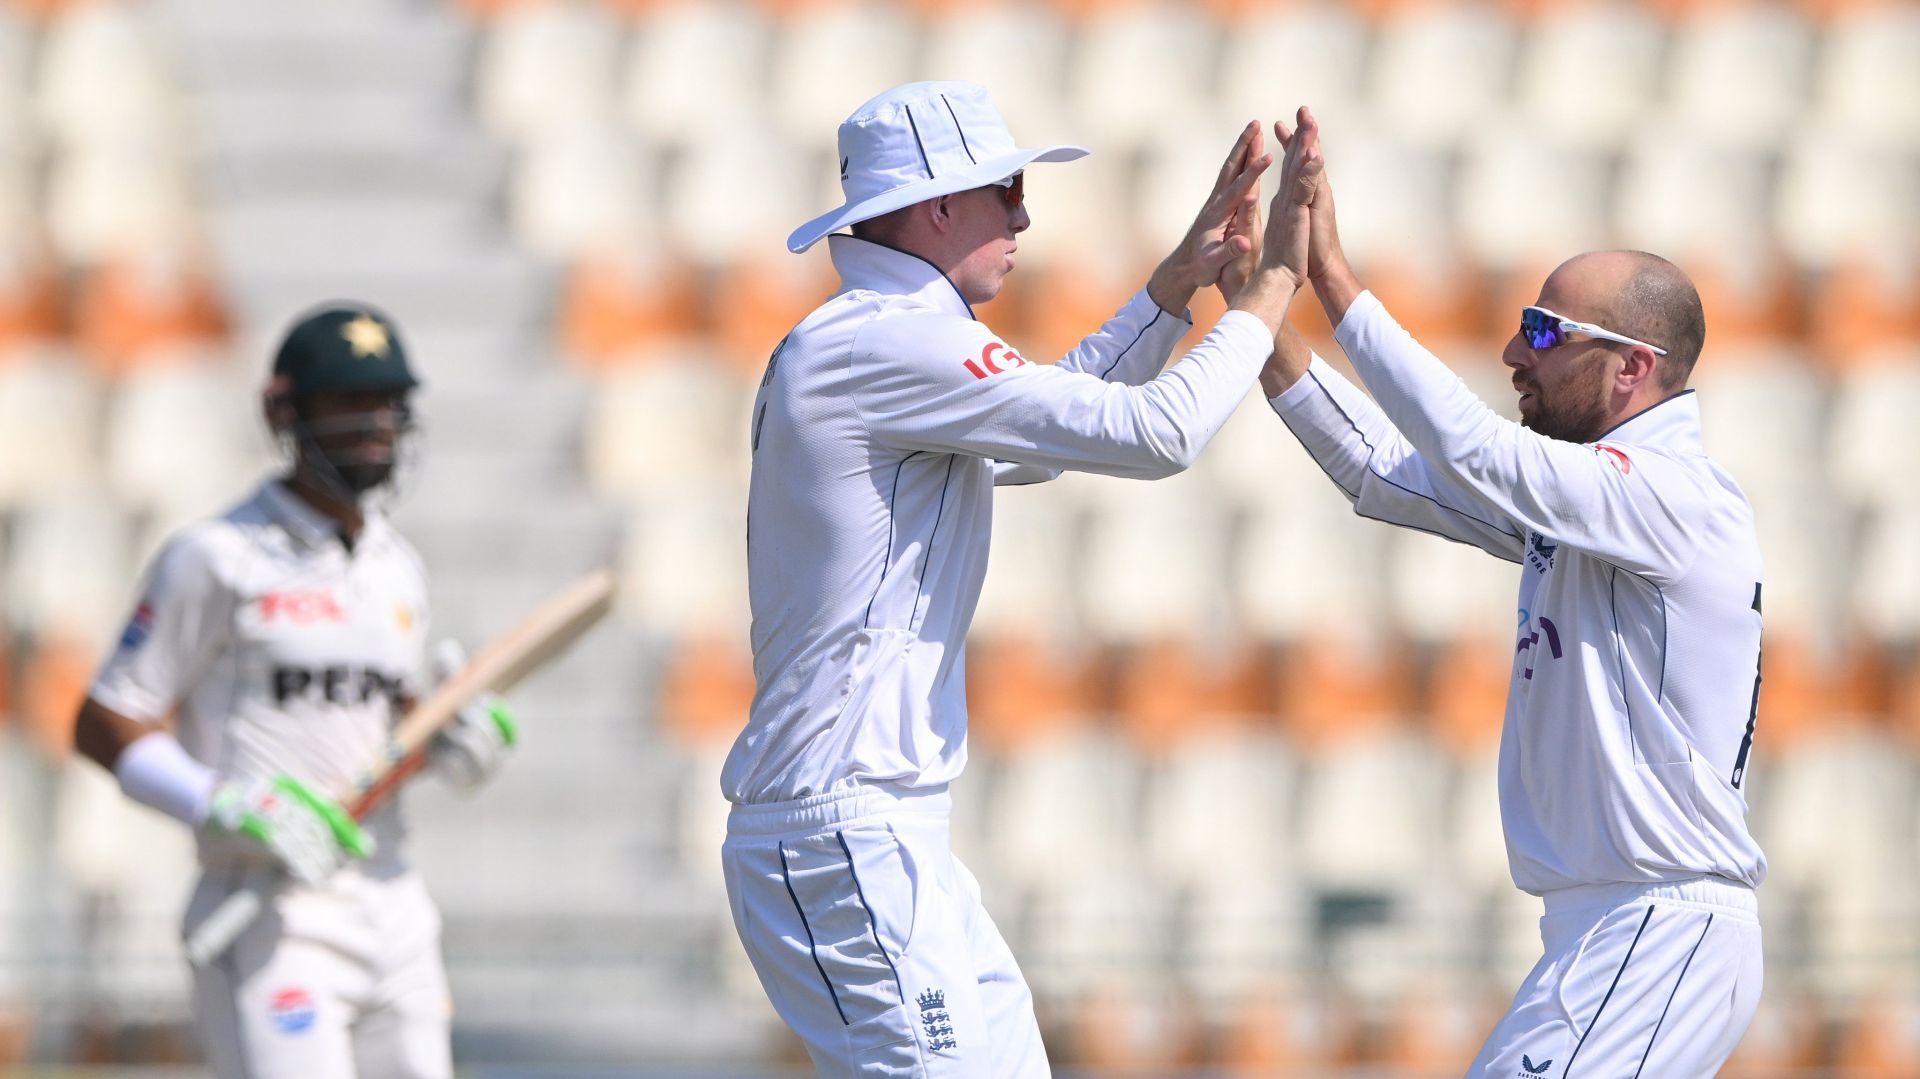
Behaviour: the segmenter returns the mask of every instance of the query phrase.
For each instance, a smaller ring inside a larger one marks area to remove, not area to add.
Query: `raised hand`
[[[1313,226],[1311,210],[1319,194],[1321,174],[1324,164],[1319,152],[1317,124],[1308,109],[1302,105],[1297,112],[1298,129],[1291,129],[1282,121],[1276,121],[1275,132],[1285,150],[1278,187],[1270,208],[1259,269],[1285,272],[1297,287],[1310,278],[1310,239]]]
[[[1310,201],[1310,224],[1307,275],[1316,284],[1324,281],[1330,268],[1345,266],[1344,255],[1339,242],[1333,193],[1322,161],[1315,183],[1315,190]],[[1298,129],[1290,129],[1282,122],[1275,122],[1275,134],[1282,147],[1291,152],[1293,142],[1302,141],[1304,150],[1319,158],[1319,126],[1310,109],[1302,107],[1297,115]]]
[[[1254,219],[1257,223],[1258,180],[1272,162],[1272,156],[1263,152],[1263,132],[1257,120],[1242,130],[1222,164],[1210,195],[1180,243],[1158,267],[1148,285],[1149,294],[1162,309],[1177,313],[1184,309],[1193,292],[1221,281],[1223,269],[1236,259],[1250,254],[1258,245],[1241,223],[1247,206],[1254,207]]]

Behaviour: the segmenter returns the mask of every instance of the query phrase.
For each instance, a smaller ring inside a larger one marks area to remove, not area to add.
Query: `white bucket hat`
[[[1087,149],[1067,144],[1036,149],[1017,147],[985,87],[965,81],[911,82],[887,91],[858,108],[837,130],[844,204],[800,226],[789,236],[788,249],[798,254],[831,232],[934,197],[980,187],[1005,179],[1034,162],[1063,162],[1086,156]]]

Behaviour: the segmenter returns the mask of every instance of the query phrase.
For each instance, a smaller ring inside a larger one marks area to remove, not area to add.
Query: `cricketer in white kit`
[[[388,801],[359,826],[323,792],[343,791],[382,751],[393,723],[415,695],[428,621],[426,580],[418,554],[363,497],[390,480],[398,441],[409,427],[406,398],[416,384],[391,323],[371,308],[353,304],[320,310],[295,325],[278,353],[266,412],[296,458],[294,468],[227,513],[181,531],[158,552],[123,638],[97,675],[76,725],[80,750],[116,773],[128,795],[196,828],[202,875],[186,910],[187,933],[253,874],[284,872],[290,878],[261,917],[219,959],[193,970],[195,1015],[208,1063],[221,1079],[449,1079],[450,997],[439,951],[439,916],[418,875],[408,866],[398,801]],[[430,754],[436,770],[463,788],[474,788],[498,767],[515,734],[512,720],[496,700],[462,714]]]
[[[1065,468],[1147,479],[1180,472],[1223,424],[1255,380],[1305,265],[1305,210],[1277,206],[1264,263],[1252,262],[1257,177],[1267,164],[1257,123],[1241,133],[1193,230],[1141,294],[1055,365],[1034,364],[973,316],[971,304],[991,299],[1011,266],[1016,234],[1027,227],[1021,170],[1031,162],[1076,159],[1079,148],[1018,149],[983,87],[949,82],[902,85],[859,107],[838,132],[846,205],[798,229],[789,242],[796,252],[846,224],[855,232],[829,240],[842,288],[794,329],[771,356],[753,411],[748,556],[757,696],[721,777],[732,811],[722,861],[737,931],[771,1001],[823,1075],[1031,1077],[1049,1074],[1029,991],[968,870],[950,853],[948,784],[966,764],[965,637],[986,569],[994,484],[1045,481]],[[1223,286],[1235,308],[1179,364],[1160,370],[1188,323],[1182,312],[1194,289],[1215,283],[1228,262],[1237,261]],[[1281,173],[1298,179],[1318,164],[1289,157]]]
[[[1644,252],[1601,252],[1576,257],[1552,272],[1502,356],[1520,393],[1520,424],[1498,417],[1363,290],[1341,254],[1326,176],[1314,203],[1310,277],[1371,398],[1287,335],[1262,379],[1270,404],[1361,515],[1467,542],[1521,566],[1519,625],[1499,759],[1501,813],[1515,884],[1544,899],[1543,955],[1467,1074],[1476,1079],[1683,1079],[1712,1076],[1738,1043],[1757,1007],[1763,975],[1755,890],[1765,876],[1765,859],[1746,827],[1744,782],[1757,708],[1763,573],[1751,506],[1736,483],[1705,454],[1697,398],[1683,386],[1705,338],[1705,321],[1695,289],[1675,266]],[[1290,141],[1317,141],[1317,126],[1308,122]]]

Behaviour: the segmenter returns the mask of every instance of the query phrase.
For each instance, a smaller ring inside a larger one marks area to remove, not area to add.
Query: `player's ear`
[[[270,382],[262,396],[263,414],[271,431],[277,434],[286,431],[292,427],[297,418],[291,391],[292,379],[285,375],[278,375]]]
[[[1643,384],[1659,381],[1659,359],[1650,349],[1640,346],[1632,346],[1625,352],[1625,361],[1617,377],[1623,389],[1630,392]]]

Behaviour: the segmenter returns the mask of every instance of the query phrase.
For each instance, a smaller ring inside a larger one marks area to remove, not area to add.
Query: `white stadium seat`
[[[1068,96],[1073,109],[1072,140],[1099,152],[1125,155],[1209,114],[1211,101],[1211,70],[1208,60],[1214,49],[1214,26],[1202,11],[1186,5],[1156,0],[1147,3],[1100,6],[1081,23],[1069,62]]]
[[[1920,152],[1920,62],[1920,8],[1912,4],[1856,5],[1840,15],[1826,33],[1818,83],[1818,96],[1827,122],[1855,137],[1891,149]]]
[[[132,139],[164,145],[180,141],[186,127],[179,87],[172,73],[163,25],[156,25],[143,5],[110,1],[66,6],[52,22],[41,49],[35,99],[40,120],[58,145],[68,149],[103,149]]]
[[[1811,29],[1793,4],[1705,4],[1677,27],[1667,61],[1669,101],[1690,135],[1754,151],[1770,149],[1783,141],[1791,124],[1804,115],[1812,46]]]
[[[1564,137],[1563,131],[1511,113],[1469,144],[1455,190],[1453,213],[1465,251],[1483,265],[1501,272],[1559,262],[1571,252],[1603,248],[1611,237],[1608,201],[1609,163],[1602,154],[1578,146]],[[1525,127],[1529,133],[1517,137],[1515,131]]]
[[[510,6],[488,24],[476,61],[477,109],[482,120],[495,134],[514,140],[524,140],[555,124],[601,120],[612,113],[621,43],[621,24],[606,7],[581,0],[536,0]]]
[[[1049,6],[1008,2],[963,3],[930,17],[925,29],[925,54],[918,66],[920,76],[937,80],[960,79],[985,84],[1019,145],[1080,143],[1084,135],[1076,131],[1064,110],[1065,73],[1071,36],[1058,11]]]
[[[568,260],[608,247],[627,249],[652,247],[656,242],[653,158],[636,138],[611,125],[561,123],[545,129],[525,143],[511,179],[508,217],[515,236],[527,251],[547,259]]]
[[[0,509],[17,507],[84,484],[100,470],[97,447],[100,422],[100,388],[93,373],[70,351],[43,346],[28,346],[0,354]]]
[[[1803,265],[1817,270],[1852,257],[1869,257],[1889,252],[1911,252],[1920,246],[1920,156],[1869,144],[1856,138],[1816,130],[1790,144],[1775,188],[1777,229],[1789,252]]]
[[[1402,139],[1430,147],[1446,147],[1479,128],[1488,112],[1507,92],[1515,40],[1514,27],[1496,5],[1447,4],[1443,5],[1414,5],[1392,17],[1381,27],[1372,62],[1372,102],[1389,129]],[[1345,166],[1341,175],[1351,175],[1352,166]]]
[[[134,576],[125,513],[103,493],[75,487],[29,507],[17,517],[4,588],[8,601],[7,618],[18,631],[100,645],[110,642],[131,608]]]
[[[1348,111],[1360,95],[1369,28],[1364,18],[1348,6],[1334,4],[1260,5],[1224,28],[1218,95],[1219,111],[1225,121],[1258,118],[1270,123],[1277,113],[1306,104],[1325,120]]]
[[[736,129],[763,111],[767,90],[767,63],[771,44],[769,28],[759,6],[742,0],[722,0],[718,2],[665,4],[643,14],[636,25],[621,80],[621,110],[626,123],[649,141],[678,145],[713,130]]]
[[[1541,143],[1577,146],[1587,151],[1602,151],[1618,145],[1653,104],[1653,89],[1659,85],[1663,28],[1654,13],[1642,6],[1629,4],[1567,4],[1550,6],[1534,22],[1519,44],[1515,98],[1525,119],[1493,124],[1502,140],[1520,149]],[[1606,92],[1595,92],[1595,71],[1605,71]]]
[[[836,145],[837,126],[860,105],[885,89],[915,77],[909,62],[916,26],[897,6],[866,0],[838,0],[820,5],[795,5],[793,13],[777,26],[770,62],[771,82],[765,105],[772,113],[777,131],[800,146],[829,151]],[[768,164],[755,170],[755,178],[785,175]]]

